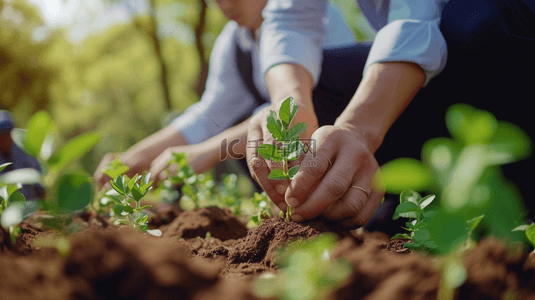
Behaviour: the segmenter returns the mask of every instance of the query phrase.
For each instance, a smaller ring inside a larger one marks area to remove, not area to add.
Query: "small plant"
[[[137,174],[131,179],[126,175],[121,175],[117,177],[115,181],[110,180],[110,183],[113,189],[116,193],[110,192],[106,193],[106,197],[113,201],[120,210],[113,211],[118,215],[124,216],[126,218],[118,219],[116,223],[128,225],[133,228],[136,228],[156,236],[161,236],[161,231],[157,229],[155,230],[149,230],[147,224],[149,215],[141,211],[152,206],[150,205],[141,206],[140,203],[142,199],[152,188],[152,182],[149,181],[150,177],[150,173],[143,176]],[[135,203],[135,207],[131,207],[131,203]]]
[[[528,224],[518,226],[513,229],[512,231],[524,231],[526,237],[533,247],[535,247],[535,223],[531,223],[533,224],[527,225]],[[535,249],[531,252],[534,253],[535,253]]]
[[[3,183],[0,176],[0,223],[9,233],[12,244],[15,244],[17,238],[20,234],[21,230],[17,225],[22,221],[24,217],[35,209],[35,205],[26,202],[26,199],[23,194],[18,191],[22,186],[20,185]],[[0,166],[0,172],[3,170],[13,163],[6,163],[1,165]]]
[[[400,203],[397,207],[393,217],[394,220],[400,217],[408,218],[413,220],[406,223],[406,230],[410,232],[410,235],[404,234],[397,234],[391,238],[398,238],[411,239],[413,243],[405,243],[404,247],[414,250],[422,250],[433,249],[437,247],[436,243],[431,239],[429,232],[426,228],[428,224],[425,219],[432,218],[435,212],[431,211],[425,211],[426,207],[434,201],[436,195],[429,195],[422,198],[420,194],[411,190],[405,190],[400,195]]]
[[[36,158],[41,166],[42,174],[34,169],[18,169],[2,175],[0,179],[1,185],[7,186],[5,195],[9,196],[7,203],[14,203],[12,197],[18,198],[19,211],[11,210],[7,205],[7,210],[13,212],[13,216],[20,216],[25,217],[40,207],[47,212],[41,217],[43,225],[56,231],[60,234],[59,238],[54,240],[55,246],[62,257],[66,257],[70,252],[66,237],[78,228],[72,221],[75,214],[88,206],[93,199],[93,185],[88,175],[77,172],[62,172],[66,167],[81,157],[97,144],[100,139],[99,134],[92,132],[86,132],[70,140],[61,148],[55,151],[56,128],[48,114],[44,111],[40,111],[32,116],[27,125],[27,129],[14,128],[11,132],[11,137],[16,145],[30,155]],[[38,184],[42,185],[46,189],[45,199],[39,202],[34,201],[22,203],[22,197],[14,189],[24,184]],[[10,218],[14,220],[19,218]]]
[[[293,300],[302,300],[323,299],[332,291],[337,288],[348,278],[352,271],[352,266],[343,259],[332,260],[331,255],[337,239],[334,235],[328,234],[324,234],[305,241],[298,240],[290,243],[279,251],[279,255],[277,259],[277,263],[281,270],[278,274],[266,273],[256,278],[252,287],[254,293],[260,297]]]
[[[297,160],[305,150],[304,144],[299,139],[299,135],[307,129],[307,124],[302,122],[290,127],[290,125],[298,110],[298,106],[294,102],[293,97],[289,97],[283,101],[279,111],[278,117],[275,111],[270,110],[267,117],[267,128],[277,142],[273,144],[263,144],[259,147],[258,151],[263,158],[267,160],[272,160],[277,163],[282,162],[282,169],[273,169],[267,178],[277,180],[291,180],[297,173],[299,169],[299,165],[289,168],[289,162]],[[286,220],[290,221],[292,211],[292,207],[288,206],[286,213]]]
[[[265,192],[260,193],[260,194],[255,192],[254,195],[253,199],[251,201],[253,205],[257,210],[258,212],[254,215],[251,216],[251,222],[256,226],[260,225],[264,219],[265,220],[271,218],[270,207],[271,201]]]

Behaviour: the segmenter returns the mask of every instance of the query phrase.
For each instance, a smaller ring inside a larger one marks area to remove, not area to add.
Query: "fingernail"
[[[275,188],[278,193],[282,195],[284,195],[286,191],[287,187],[288,186],[284,185],[280,184],[282,185],[277,185]]]
[[[293,197],[291,197],[286,201],[289,206],[296,207],[300,204],[299,203],[297,199]]]
[[[292,214],[291,219],[292,217],[292,220],[296,222],[300,222],[304,221],[304,218],[298,214]]]

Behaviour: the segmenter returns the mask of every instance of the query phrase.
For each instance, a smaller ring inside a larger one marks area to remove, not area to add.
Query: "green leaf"
[[[528,228],[534,224],[530,225],[525,224],[523,225],[518,226],[511,230],[512,232],[517,231],[524,231]]]
[[[299,169],[299,165],[297,165],[291,168],[290,169],[288,173],[289,173],[289,176],[291,180],[297,173]]]
[[[267,119],[267,127],[270,132],[275,139],[282,139],[283,137],[282,130],[282,126],[280,122],[277,117],[276,112],[272,110],[270,110]]]
[[[152,184],[151,180],[150,182],[151,173],[149,172],[145,174],[141,180],[141,185],[145,186],[148,185]]]
[[[281,151],[278,147],[271,144],[263,144],[259,146],[258,151],[259,153],[263,158],[267,160],[271,159],[275,160],[281,158]]]
[[[25,148],[27,134],[27,130],[18,128],[15,128],[11,130],[11,137],[13,141],[19,148],[24,150]]]
[[[106,194],[105,197],[109,199],[116,204],[120,205],[124,205],[122,203],[122,199],[116,195]]]
[[[115,159],[107,164],[106,164],[105,168],[101,170],[104,173],[113,179],[125,173],[129,170],[129,166],[128,166],[122,162],[117,158],[115,158]]]
[[[8,166],[12,164],[12,162],[7,162],[9,163],[5,163],[1,165],[0,166],[0,172],[2,171]]]
[[[145,185],[141,187],[140,188],[141,193],[144,195],[150,190],[152,189],[152,184],[153,182],[151,181],[149,182]]]
[[[16,191],[10,195],[9,200],[10,203],[20,202],[24,203],[26,202],[26,198],[25,197],[21,192],[17,191]]]
[[[404,203],[400,203],[396,208],[394,215],[394,220],[399,218],[400,216],[400,214],[405,213],[413,212],[417,213],[421,211],[421,210],[418,205],[412,202],[402,202]]]
[[[432,185],[431,179],[432,177],[427,167],[418,160],[406,158],[402,158],[391,161],[382,166],[379,178],[380,184],[385,187],[388,193],[398,194],[407,189],[418,190],[428,190]]]
[[[400,203],[406,202],[410,202],[414,203],[418,205],[422,199],[421,195],[417,192],[412,190],[404,190],[400,195]]]
[[[533,146],[530,137],[519,127],[510,123],[502,121],[498,123],[498,127],[494,136],[488,143],[487,148],[489,152],[488,157],[489,163],[495,165],[500,164],[504,164],[521,160],[528,158],[532,151]]]
[[[286,178],[286,177],[283,171],[279,169],[276,169],[272,170],[268,177],[270,179],[277,180],[281,180]]]
[[[40,153],[42,145],[48,132],[52,129],[53,125],[50,116],[44,111],[40,111],[32,116],[28,123],[25,143],[24,145],[24,149],[26,152],[34,157],[38,157]]]
[[[131,192],[134,199],[134,200],[138,202],[139,201],[143,198],[144,195],[143,194],[137,186],[135,186],[132,190]]]
[[[134,209],[129,205],[127,205],[123,207],[124,211],[125,212],[131,214],[135,213],[134,212]]]
[[[413,240],[419,243],[422,243],[429,240],[430,238],[430,234],[428,229],[422,229],[415,231],[412,238]]]
[[[24,169],[19,169],[11,171],[0,176],[0,183],[5,184],[33,184],[41,182],[41,174],[37,170],[30,168],[22,168]]]
[[[461,141],[466,145],[479,143],[484,144],[494,135],[497,127],[497,120],[492,114],[484,110],[479,110],[467,104],[456,104],[448,108],[446,115],[446,124],[448,129],[453,137]]]
[[[290,112],[291,106],[293,102],[293,98],[291,97],[286,98],[281,105],[279,112],[279,117],[282,123],[284,129],[287,130],[291,120],[290,119]]]
[[[146,232],[152,235],[157,236],[158,236],[158,237],[162,235],[162,233],[159,229],[149,230],[151,229],[147,230],[146,231]]]
[[[52,156],[53,152],[55,138],[55,134],[48,134],[45,138],[42,145],[39,155],[42,160],[46,161]]]
[[[64,211],[68,212],[72,212],[80,210],[90,204],[93,199],[93,187],[92,183],[88,177],[82,174],[71,173],[61,176],[57,185],[57,193],[58,197],[57,202],[59,208]]]
[[[470,236],[477,227],[485,216],[486,215],[481,215],[479,216],[467,221],[468,225],[469,232]]]
[[[401,234],[399,233],[393,236],[392,237],[391,239],[411,239],[411,237],[410,236],[406,234]]]
[[[299,135],[307,129],[307,124],[303,122],[301,122],[291,127],[288,131],[288,133],[285,138],[288,142],[288,140],[293,140],[299,138]]]
[[[140,175],[136,174],[137,175],[133,176],[132,180],[131,178],[127,185],[130,190],[132,190],[132,188],[133,188],[135,184],[138,179],[138,176]]]
[[[125,193],[120,186],[116,184],[113,180],[110,180],[110,183],[112,187],[115,191],[121,195],[124,195]]]
[[[139,223],[142,224],[146,224],[148,221],[149,216],[148,214],[144,216],[140,219]]]
[[[11,205],[5,209],[2,213],[0,222],[3,227],[8,228],[12,226],[16,226],[17,225],[22,221],[23,217],[24,204],[20,203],[16,203],[16,204]]]
[[[126,193],[125,184],[127,176],[126,175],[122,175],[118,177],[117,177],[115,181],[115,183],[120,189],[123,193]]]
[[[532,224],[532,225],[528,227],[525,231],[525,234],[528,240],[531,242],[532,246],[534,246],[535,248],[535,225]]]
[[[296,105],[295,104],[292,97],[290,97],[290,114],[289,123],[290,125],[292,121],[296,115],[296,114],[298,110],[298,106]]]
[[[300,141],[294,141],[292,142],[286,146],[285,150],[288,149],[287,151],[291,152],[287,155],[288,162],[289,161],[293,161],[298,159],[304,151],[304,146],[302,142]]]
[[[148,208],[152,207],[152,205],[147,205],[137,208],[134,209],[135,212],[138,212]],[[147,216],[148,218],[148,215]]]
[[[419,207],[423,209],[427,207],[427,206],[433,202],[436,197],[435,195],[429,195],[425,197],[421,200]]]
[[[51,169],[58,171],[62,169],[70,163],[81,157],[85,154],[91,149],[98,143],[100,139],[99,133],[87,132],[76,137],[70,140],[60,151],[50,158],[48,163]]]

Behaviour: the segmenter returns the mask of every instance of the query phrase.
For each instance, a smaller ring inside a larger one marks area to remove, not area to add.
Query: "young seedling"
[[[2,183],[1,177],[0,180],[0,223],[9,233],[12,244],[15,244],[17,238],[20,234],[21,230],[17,225],[23,220],[25,213],[29,211],[24,195],[18,191],[23,186],[19,185]],[[13,163],[6,163],[1,165],[0,166],[0,172],[3,170]]]
[[[527,225],[528,224],[518,226],[511,231],[524,231],[526,237],[533,247],[535,247],[535,223],[531,223],[533,224]],[[532,254],[535,253],[535,248],[532,252]]]
[[[254,198],[253,196],[252,203],[253,205],[257,211],[256,215],[251,216],[251,222],[256,226],[260,225],[261,222],[272,217],[270,212],[270,208],[269,206],[271,202],[271,201],[265,192],[261,192],[263,193],[254,193]]]
[[[274,111],[270,110],[267,117],[267,128],[277,142],[274,144],[263,144],[259,147],[258,151],[263,158],[267,160],[272,160],[277,163],[282,162],[282,169],[273,169],[267,178],[277,180],[291,180],[297,173],[299,169],[299,164],[289,169],[289,162],[297,160],[305,150],[304,145],[299,139],[299,135],[307,129],[307,123],[301,122],[293,126],[290,125],[298,110],[298,106],[294,102],[293,98],[289,97],[283,101],[278,114]],[[286,220],[290,221],[292,211],[292,207],[288,206],[286,213]]]
[[[291,300],[301,300],[324,299],[333,290],[340,286],[348,277],[352,271],[352,267],[349,263],[342,259],[331,260],[331,255],[337,240],[334,235],[327,234],[318,236],[306,241],[299,241],[292,242],[280,251],[277,259],[277,263],[281,270],[277,275],[270,273],[265,273],[254,280],[252,287],[253,291],[257,296],[265,298],[273,298]]]
[[[110,180],[110,183],[115,193],[111,192],[106,193],[106,197],[113,201],[116,205],[123,210],[119,214],[127,218],[117,220],[118,223],[127,225],[133,228],[136,228],[153,235],[158,236],[162,234],[160,230],[149,230],[147,224],[149,215],[141,211],[152,206],[150,205],[141,206],[140,203],[142,199],[152,188],[152,182],[149,181],[150,177],[150,172],[144,176],[136,174],[132,179],[125,175],[118,176],[115,181]],[[134,201],[136,207],[132,208],[131,205]]]
[[[410,249],[415,250],[433,249],[437,247],[436,243],[431,238],[428,230],[424,228],[428,225],[426,218],[431,219],[435,213],[432,211],[425,211],[426,207],[434,201],[436,195],[429,195],[422,198],[420,194],[411,190],[405,190],[400,195],[400,203],[397,207],[393,217],[394,221],[400,217],[412,219],[411,221],[406,223],[406,230],[410,232],[410,235],[406,234],[395,234],[392,238],[398,238],[411,239],[413,243],[405,243],[404,246]]]

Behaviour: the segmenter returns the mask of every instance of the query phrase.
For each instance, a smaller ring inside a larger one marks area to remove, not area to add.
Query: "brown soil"
[[[148,224],[150,229],[156,229],[164,225],[170,224],[181,212],[174,206],[170,204],[164,204],[154,208],[154,212],[150,214]]]
[[[26,222],[21,225],[23,233],[15,245],[11,244],[5,230],[0,229],[0,299],[232,299],[256,299],[248,287],[255,275],[268,271],[277,273],[276,254],[281,245],[296,238],[306,238],[325,232],[336,232],[342,237],[342,233],[324,222],[318,221],[299,224],[275,218],[263,222],[258,228],[247,232],[227,210],[210,208],[197,211],[180,213],[170,225],[159,225],[165,236],[156,237],[125,227],[108,226],[110,221],[88,212],[78,216],[84,230],[70,238],[71,255],[63,260],[54,248],[37,248],[31,244],[36,236],[48,234],[37,225]],[[391,241],[384,234],[354,234],[343,237],[334,252],[334,257],[343,257],[353,265],[354,272],[343,285],[329,295],[327,299],[436,299],[440,275],[436,267],[440,259],[405,251],[404,240]],[[456,299],[535,299],[535,254],[528,255],[515,248],[508,249],[500,242],[488,238],[467,254],[465,260],[468,274],[466,282],[457,290]],[[212,238],[205,238],[207,230],[212,234]]]
[[[221,209],[217,207],[210,207],[181,213],[167,226],[161,228],[164,237],[180,237],[186,239],[198,237],[205,237],[207,232],[210,232],[211,236],[221,240],[236,239],[244,237],[247,233],[247,228],[227,209]]]

